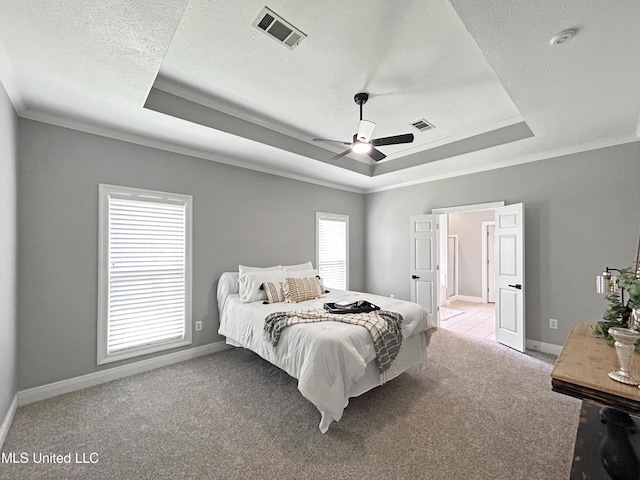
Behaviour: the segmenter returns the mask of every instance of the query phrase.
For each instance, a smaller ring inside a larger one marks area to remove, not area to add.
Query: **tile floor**
[[[446,329],[466,334],[467,335],[495,340],[495,303],[477,303],[459,300],[456,300],[447,307],[462,311],[463,313],[443,321],[441,320],[440,327]]]

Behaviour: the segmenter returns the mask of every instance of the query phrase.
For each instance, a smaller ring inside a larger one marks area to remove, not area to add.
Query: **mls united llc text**
[[[41,464],[93,464],[98,463],[99,459],[98,453],[94,452],[89,453],[83,452],[53,453],[31,452],[33,453],[23,452],[1,452],[1,463],[6,464],[26,464],[30,463]]]

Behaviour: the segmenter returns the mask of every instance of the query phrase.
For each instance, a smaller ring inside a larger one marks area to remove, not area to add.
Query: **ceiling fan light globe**
[[[352,150],[356,153],[366,153],[370,152],[372,147],[370,143],[368,143],[360,141],[356,141],[353,145]]]

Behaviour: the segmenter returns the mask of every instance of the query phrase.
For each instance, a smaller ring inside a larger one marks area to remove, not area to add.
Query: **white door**
[[[495,303],[495,279],[494,256],[494,244],[495,228],[495,224],[491,224],[487,226],[487,242],[489,246],[487,253],[487,289],[488,303]]]
[[[437,214],[414,216],[410,217],[410,265],[411,287],[411,301],[419,304],[428,312],[429,318],[434,324],[439,325],[438,290],[439,282],[437,260]]]
[[[458,239],[457,235],[448,235],[448,263],[447,286],[446,298],[448,299],[458,294],[458,263],[457,256],[458,249],[457,245]]]
[[[524,281],[524,208],[523,203],[500,207],[495,209],[494,249],[495,279],[495,302],[496,341],[522,352],[525,350],[525,326]]]
[[[439,214],[437,222],[438,241],[439,251],[438,267],[439,279],[438,306],[447,305],[447,289],[449,272],[448,261],[448,215],[444,214]]]

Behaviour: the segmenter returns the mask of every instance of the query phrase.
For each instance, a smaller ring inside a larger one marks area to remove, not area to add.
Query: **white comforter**
[[[299,380],[298,390],[318,408],[322,415],[320,430],[326,432],[331,422],[340,420],[349,397],[358,395],[381,383],[379,373],[371,368],[367,371],[368,364],[375,365],[375,352],[371,338],[367,330],[359,326],[336,322],[327,322],[293,325],[284,330],[277,346],[273,346],[263,338],[264,319],[271,312],[323,308],[324,302],[335,302],[350,299],[356,300],[363,299],[378,305],[383,309],[400,313],[403,317],[404,346],[410,355],[399,356],[399,367],[392,366],[387,379],[393,378],[410,366],[424,362],[424,352],[427,342],[427,336],[419,334],[435,326],[428,322],[427,312],[417,304],[391,298],[356,292],[333,291],[323,298],[294,304],[283,303],[267,304],[260,302],[242,303],[237,293],[222,297],[219,334],[225,336],[228,344],[249,349]],[[370,372],[369,379],[364,379],[365,371]],[[411,336],[413,342],[407,340]]]

